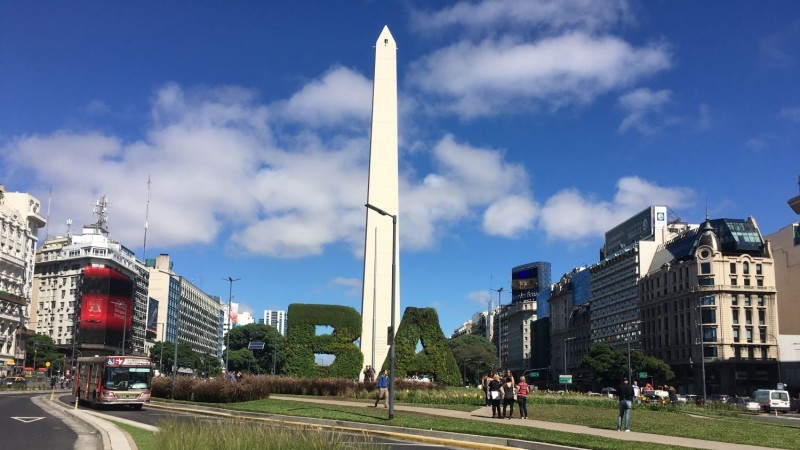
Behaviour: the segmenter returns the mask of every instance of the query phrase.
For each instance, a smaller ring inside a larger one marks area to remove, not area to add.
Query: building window
[[[735,342],[739,342],[740,338],[739,333],[739,327],[733,327],[733,341]]]
[[[738,279],[734,277],[735,278],[731,278],[731,283],[729,283],[733,286],[737,286],[738,284]]]
[[[763,287],[763,279],[759,278],[758,280],[757,278],[757,286],[762,287]]]
[[[759,295],[756,297],[757,301],[757,306],[762,307],[766,306],[765,305],[764,297],[763,295]]]
[[[735,306],[738,305],[738,295],[736,294],[732,294],[731,297],[731,304]]]
[[[751,306],[751,300],[749,295],[745,295],[744,298],[744,306]]]
[[[701,286],[713,286],[714,284],[714,278],[708,277],[704,277],[706,278],[700,278],[697,283]]]
[[[735,262],[731,262],[730,265],[730,273],[732,274],[736,274],[736,264]]]
[[[764,326],[765,324],[765,310],[759,310],[758,313],[758,317],[759,325]]]
[[[739,310],[737,309],[733,309],[732,312],[732,322],[734,325],[738,325],[739,323]]]
[[[760,263],[756,263],[755,265],[755,269],[756,275],[762,275],[762,264]]]
[[[744,281],[744,285],[746,286],[750,286],[751,284],[751,280],[749,278],[745,278]]]
[[[715,305],[715,296],[704,296],[700,298],[700,304],[704,306]]]
[[[748,327],[746,330],[746,340],[748,343],[752,343],[753,341],[753,329]]]
[[[750,309],[746,309],[748,310],[745,310],[745,321],[746,325],[751,325],[752,323],[752,312]]]
[[[717,340],[717,332],[716,328],[712,327],[704,327],[703,332],[703,341],[706,342],[716,342]]]
[[[716,357],[717,355],[717,350],[716,346],[704,346],[704,357]]]
[[[701,312],[701,324],[716,324],[716,308],[703,308]]]
[[[763,327],[759,329],[759,334],[760,342],[762,343],[766,343],[767,341],[767,335],[766,328],[763,328]]]
[[[711,264],[707,262],[703,262],[705,263],[701,263],[701,274],[710,274],[711,272]]]
[[[749,275],[750,272],[749,267],[749,263],[748,261],[744,261],[742,267],[743,265],[743,274],[745,275]]]

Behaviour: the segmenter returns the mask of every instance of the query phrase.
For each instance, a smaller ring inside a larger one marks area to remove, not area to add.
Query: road
[[[8,394],[0,396],[0,436],[2,436],[2,443],[0,447],[17,450],[59,448],[72,448],[79,436],[69,425],[57,417],[39,407],[32,402],[32,396],[42,396],[42,391],[35,394]],[[99,434],[85,427],[79,428],[79,433],[99,443]],[[95,434],[93,438],[85,435]]]

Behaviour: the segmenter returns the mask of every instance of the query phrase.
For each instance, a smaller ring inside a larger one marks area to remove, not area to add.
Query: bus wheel
[[[137,410],[141,410],[143,406],[142,404],[133,404],[135,405],[131,405],[132,409]]]

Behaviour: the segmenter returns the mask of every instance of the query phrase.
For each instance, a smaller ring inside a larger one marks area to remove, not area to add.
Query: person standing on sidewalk
[[[668,393],[670,402],[673,410],[675,410],[677,406],[677,394],[676,390],[674,386],[668,386]]]
[[[629,384],[627,379],[623,379],[622,384],[620,384],[617,390],[617,394],[619,398],[619,414],[617,427],[617,431],[623,431],[623,424],[624,426],[624,432],[630,432],[630,420],[632,404],[634,394],[633,387]]]
[[[489,395],[491,400],[492,410],[492,418],[501,418],[500,409],[500,405],[502,394],[502,385],[499,380],[500,380],[499,375],[495,374],[488,384]]]
[[[383,370],[380,375],[378,379],[378,383],[379,393],[377,398],[375,402],[375,407],[377,407],[380,400],[382,397],[384,400],[384,407],[388,409],[388,383],[389,379],[387,370]]]
[[[517,386],[517,399],[519,406],[520,419],[527,419],[527,396],[529,387],[524,376],[521,376],[519,382]]]
[[[505,418],[511,419],[513,416],[514,403],[516,402],[516,386],[511,376],[507,376],[504,383],[502,387],[503,395],[503,408],[502,417]],[[507,406],[509,409],[508,415],[506,415]]]

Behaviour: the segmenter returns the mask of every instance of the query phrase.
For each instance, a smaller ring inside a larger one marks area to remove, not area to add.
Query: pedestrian
[[[492,418],[501,418],[500,410],[500,406],[502,394],[502,384],[499,375],[495,374],[494,375],[488,384],[489,394],[491,400],[492,412]]]
[[[641,393],[641,389],[638,385],[638,381],[634,380],[632,383],[634,392],[634,402],[638,404],[639,400]]]
[[[378,384],[379,392],[375,402],[375,407],[377,407],[380,400],[382,397],[384,400],[384,407],[388,409],[388,383],[389,385],[388,370],[383,370],[380,375],[378,379]]]
[[[617,390],[617,394],[619,398],[619,414],[617,427],[617,431],[623,431],[623,424],[624,426],[624,432],[630,432],[630,419],[632,404],[634,393],[632,386],[629,383],[627,379],[623,379]]]
[[[55,375],[54,374],[51,378],[50,383],[51,389],[54,389],[57,382],[57,376]]]
[[[511,376],[507,376],[504,383],[502,387],[503,393],[503,410],[502,414],[503,418],[511,419],[513,415],[514,404],[516,401],[516,386]],[[506,415],[507,406],[509,409],[508,415]]]
[[[487,372],[483,377],[481,381],[482,388],[484,392],[485,406],[490,406],[491,402],[488,385],[491,380],[491,375]]]
[[[59,378],[60,385],[60,389],[64,389],[65,387],[65,379],[64,375],[61,375]]]
[[[517,386],[517,401],[519,405],[519,411],[521,419],[527,419],[527,396],[529,387],[524,376],[521,376],[519,382]]]
[[[671,405],[672,405],[672,409],[675,410],[677,406],[677,394],[676,390],[674,386],[668,386],[668,393]]]

